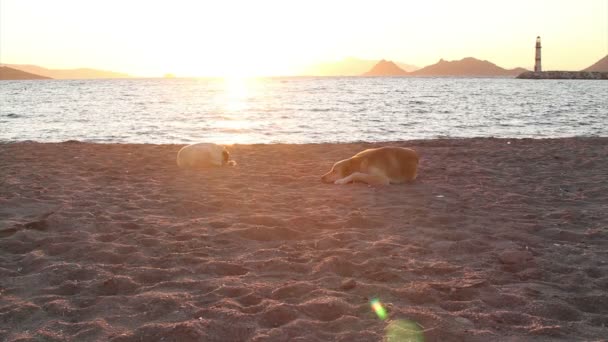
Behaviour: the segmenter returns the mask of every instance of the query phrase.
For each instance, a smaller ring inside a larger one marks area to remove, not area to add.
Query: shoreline
[[[270,145],[292,145],[296,146],[309,145],[338,145],[361,144],[379,145],[386,144],[402,144],[406,143],[423,144],[431,142],[486,141],[490,141],[494,140],[499,141],[540,141],[563,140],[583,140],[608,139],[608,135],[604,136],[590,135],[582,135],[580,136],[552,137],[448,137],[443,137],[416,139],[388,140],[389,141],[370,141],[366,140],[339,142],[329,142],[325,141],[317,142],[309,142],[295,143],[291,142],[245,143],[222,143],[203,140],[195,142],[182,142],[160,143],[138,142],[109,142],[78,140],[72,139],[60,141],[41,141],[26,139],[28,140],[0,140],[0,145],[23,144],[81,144],[104,145],[129,145],[182,146],[200,142],[209,143],[215,143],[219,145],[232,146],[247,146]]]
[[[295,340],[378,341],[386,337],[397,322],[414,323],[427,341],[453,340],[482,341],[536,340],[543,341],[599,340],[607,335],[608,318],[608,182],[608,136],[534,139],[484,138],[417,140],[375,143],[313,144],[236,144],[228,147],[238,166],[198,171],[177,169],[175,157],[182,144],[58,143],[0,143],[0,318],[0,340],[72,340],[85,341],[194,340],[275,341]],[[362,149],[388,144],[415,148],[421,157],[418,179],[411,184],[371,187],[361,184],[341,186],[321,183],[319,178],[336,161],[349,157]],[[387,310],[387,320],[379,319],[369,304],[377,297]]]

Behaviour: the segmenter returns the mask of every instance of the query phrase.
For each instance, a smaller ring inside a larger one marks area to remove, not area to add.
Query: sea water
[[[76,140],[92,142],[169,143],[213,142],[220,143],[317,143],[323,142],[390,141],[452,137],[485,137],[536,138],[584,136],[608,136],[608,82],[584,80],[523,80],[508,78],[471,78],[331,77],[327,78],[297,77],[293,78],[228,79],[132,79],[0,81],[0,142],[31,140],[45,142]]]

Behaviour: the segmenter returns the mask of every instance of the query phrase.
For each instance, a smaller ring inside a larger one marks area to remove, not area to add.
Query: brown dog
[[[361,152],[348,159],[343,160],[335,163],[330,171],[321,177],[322,181],[327,183],[344,184],[357,181],[375,185],[386,185],[392,183],[401,183],[415,179],[417,175],[417,168],[419,160],[417,153],[413,150],[408,148],[394,147],[382,147],[380,148],[368,149]]]

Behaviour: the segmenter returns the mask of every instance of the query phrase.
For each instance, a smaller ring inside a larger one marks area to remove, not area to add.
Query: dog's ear
[[[358,157],[353,157],[348,160],[348,161],[344,167],[344,176],[348,176],[357,171],[360,169],[361,159]]]

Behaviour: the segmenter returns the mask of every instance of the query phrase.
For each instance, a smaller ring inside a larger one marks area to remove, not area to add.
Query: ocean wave
[[[221,128],[216,130],[221,133],[236,133],[241,134],[246,133],[254,131],[253,130],[246,128]]]

